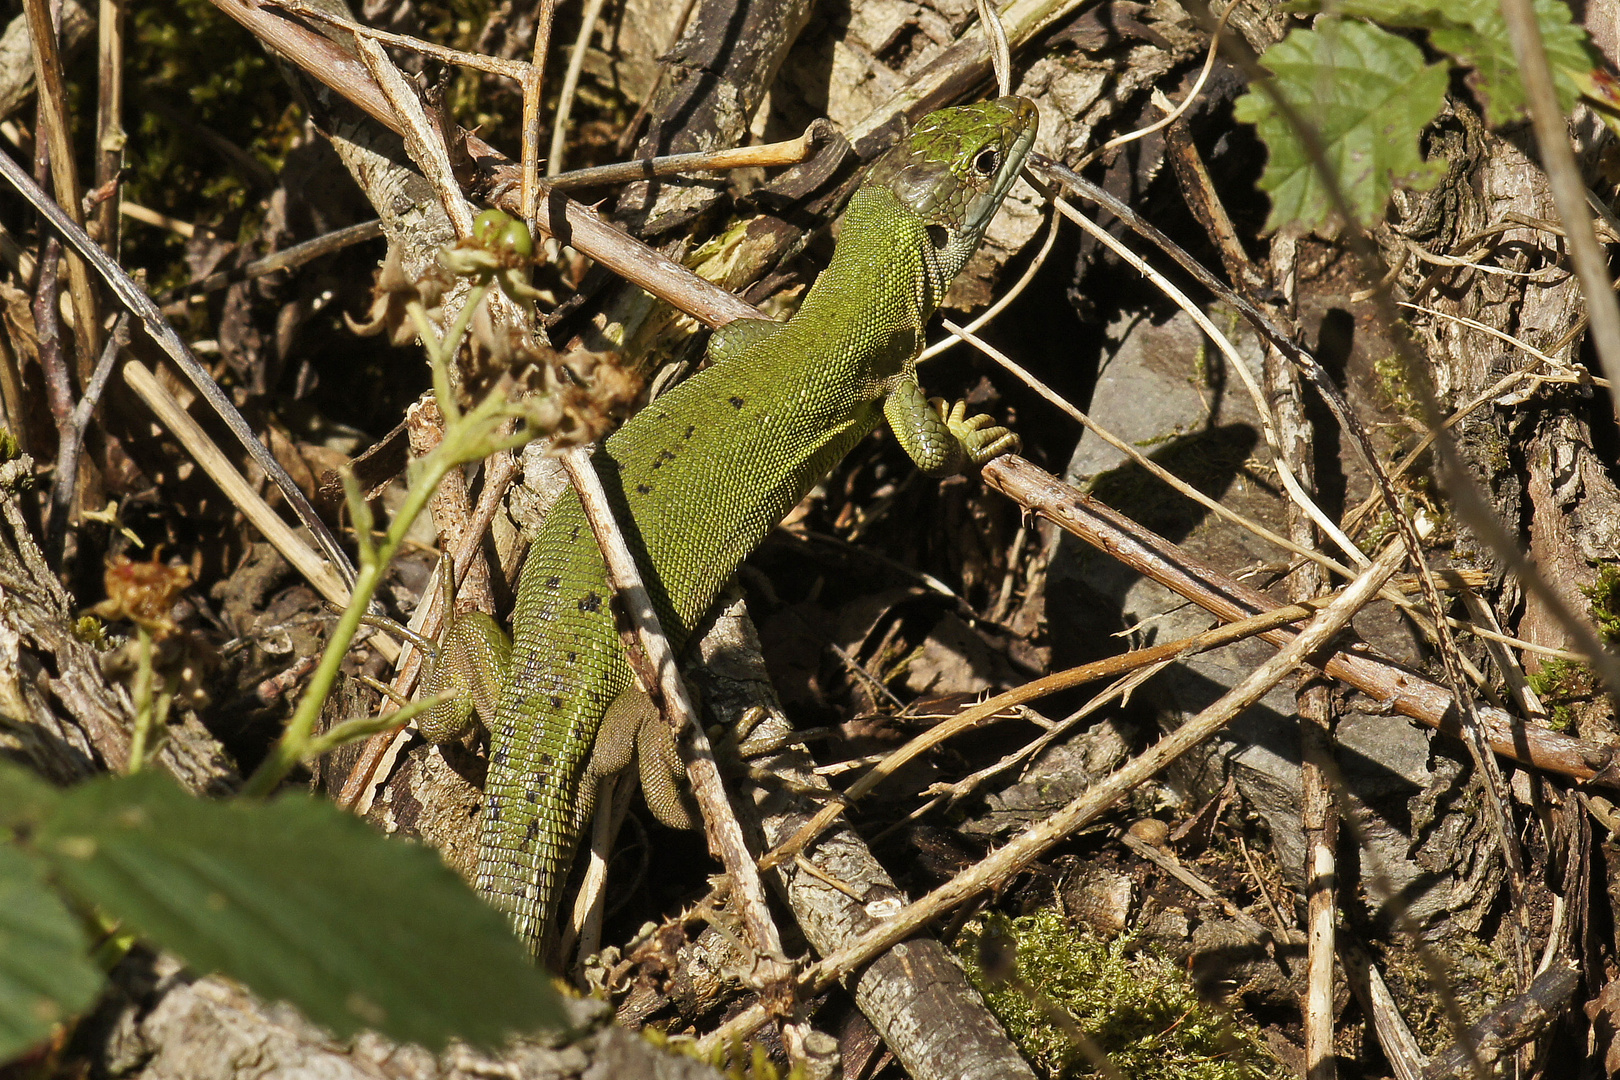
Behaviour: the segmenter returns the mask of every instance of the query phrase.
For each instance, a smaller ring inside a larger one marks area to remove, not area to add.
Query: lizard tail
[[[571,784],[534,784],[532,775],[497,776],[497,768],[492,766],[486,792],[485,842],[481,842],[475,887],[499,910],[508,916],[514,931],[534,959],[539,960],[581,834],[594,809],[595,785],[583,776]],[[565,829],[547,828],[547,822],[567,821]],[[498,821],[503,827],[491,829]]]

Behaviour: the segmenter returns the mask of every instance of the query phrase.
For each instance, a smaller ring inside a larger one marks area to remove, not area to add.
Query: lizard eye
[[[1000,163],[1000,153],[993,149],[984,149],[973,160],[972,165],[973,171],[979,176],[988,178],[995,173]]]

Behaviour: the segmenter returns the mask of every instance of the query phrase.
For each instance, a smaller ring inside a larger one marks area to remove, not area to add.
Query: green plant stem
[[[461,418],[461,411],[456,402],[449,376],[450,358],[454,356],[477,308],[483,301],[490,288],[489,282],[480,282],[472,286],[456,318],[442,339],[436,333],[423,305],[417,299],[407,303],[407,311],[415,324],[429,357],[435,398],[444,417],[447,428],[455,425]]]
[[[402,544],[408,531],[446,473],[459,462],[445,450],[453,448],[450,439],[423,459],[423,472],[408,489],[406,498],[383,540],[373,552],[362,551],[362,561],[350,599],[291,721],[269,754],[242,788],[243,796],[262,797],[269,794],[288,772],[309,755],[314,727],[352,641],[392,559]]]
[[[448,472],[467,459],[460,453],[469,443],[467,427],[480,427],[489,422],[488,413],[505,413],[500,402],[481,405],[446,434],[444,442],[420,462],[424,469],[405,493],[405,501],[376,549],[361,549],[360,573],[355,577],[355,587],[308,685],[292,718],[267,757],[240,791],[251,798],[267,796],[294,767],[310,755],[312,732],[350,646],[387,569],[405,540],[406,535]]]
[[[306,757],[314,759],[339,747],[388,729],[404,725],[420,714],[452,699],[453,694],[447,692],[403,704],[393,712],[382,716],[363,716],[341,722],[322,734],[311,739],[306,749]]]
[[[421,470],[408,489],[405,500],[380,543],[361,542],[360,566],[353,592],[293,717],[269,755],[243,787],[243,796],[265,797],[297,764],[332,747],[312,733],[344,658],[391,561],[402,546],[408,532],[448,471],[466,462],[481,459],[496,450],[516,447],[531,438],[526,432],[499,439],[493,435],[498,425],[514,413],[511,405],[495,394],[447,425],[442,443],[421,460]],[[357,525],[364,514],[364,503],[355,514]],[[444,362],[435,356],[436,377]],[[471,299],[482,300],[482,291]]]
[[[135,719],[126,774],[131,775],[138,773],[144,765],[153,719],[153,672],[152,668],[153,644],[149,631],[143,626],[137,625],[138,654],[136,671],[132,688],[135,707]]]
[[[441,339],[419,298],[408,301],[407,310],[418,331],[430,363],[435,397],[446,426],[440,444],[421,459],[419,471],[408,487],[405,500],[380,543],[373,539],[370,511],[347,476],[345,485],[358,540],[360,567],[350,598],[290,722],[264,761],[243,786],[242,796],[267,797],[297,764],[326,752],[357,736],[400,724],[435,702],[426,702],[390,715],[382,725],[370,718],[348,721],[317,737],[314,728],[349,648],[392,561],[410,529],[450,469],[523,444],[533,437],[527,429],[503,438],[495,433],[509,417],[525,415],[523,408],[509,404],[497,390],[466,413],[456,403],[449,370],[474,315],[492,287],[489,276],[473,283],[456,318]]]

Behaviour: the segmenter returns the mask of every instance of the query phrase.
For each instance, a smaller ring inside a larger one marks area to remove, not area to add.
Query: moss
[[[1620,568],[1609,563],[1600,567],[1598,579],[1593,585],[1583,588],[1582,592],[1590,602],[1590,613],[1601,636],[1608,642],[1620,642]]]
[[[78,640],[93,647],[101,652],[109,651],[112,647],[104,623],[94,615],[84,614],[73,625],[73,636]]]
[[[1374,368],[1392,408],[1403,416],[1416,419],[1423,415],[1418,399],[1411,390],[1405,366],[1397,354],[1390,353],[1375,361]]]
[[[804,1080],[807,1070],[801,1065],[796,1065],[785,1074],[771,1058],[765,1047],[757,1042],[734,1041],[729,1047],[717,1047],[712,1054],[706,1056],[700,1053],[696,1042],[687,1037],[673,1037],[656,1028],[649,1027],[640,1032],[647,1041],[668,1052],[705,1062],[730,1080]]]
[[[1200,1002],[1188,977],[1176,964],[1151,952],[1136,949],[1128,936],[1105,942],[1071,928],[1054,907],[1009,921],[996,916],[976,919],[966,928],[956,944],[972,979],[1016,1043],[1037,1069],[1054,1078],[1087,1075],[1092,1071],[1086,1055],[1043,1011],[1041,997],[1065,1010],[1122,1074],[1136,1080],[1255,1080],[1284,1074],[1253,1028],[1241,1026],[1225,1013]],[[979,944],[1004,931],[1016,942],[1018,978],[996,986],[979,965]]]
[[[1504,950],[1469,933],[1425,939],[1424,948],[1445,973],[1445,992],[1450,995],[1470,1025],[1512,996],[1513,974]],[[1407,941],[1378,947],[1380,966],[1414,1036],[1425,1053],[1435,1054],[1455,1041],[1455,1033],[1422,955]]]
[[[1591,698],[1597,691],[1597,680],[1588,664],[1553,657],[1543,662],[1539,671],[1527,676],[1528,684],[1542,700],[1549,713],[1549,726],[1556,731],[1564,731],[1571,726],[1575,718],[1573,703]]]
[[[1512,460],[1509,451],[1509,443],[1498,431],[1486,425],[1481,425],[1471,433],[1471,441],[1474,445],[1477,456],[1488,468],[1487,476],[1501,477],[1512,469]]]

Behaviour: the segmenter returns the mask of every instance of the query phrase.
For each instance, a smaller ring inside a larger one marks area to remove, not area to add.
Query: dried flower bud
[[[440,319],[439,309],[446,283],[436,274],[430,273],[415,281],[405,274],[399,249],[392,244],[377,273],[372,302],[363,321],[357,321],[344,314],[350,331],[360,336],[372,336],[386,332],[394,347],[404,347],[415,341],[418,334],[417,327],[408,314],[408,304],[413,301],[421,301],[430,319],[436,322]]]
[[[156,554],[152,562],[135,562],[122,554],[109,560],[104,579],[108,597],[90,609],[92,613],[107,621],[128,620],[145,629],[159,640],[177,633],[179,629],[172,619],[171,611],[179,593],[191,584],[192,576],[187,567],[171,567],[158,561]]]

